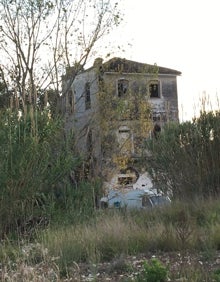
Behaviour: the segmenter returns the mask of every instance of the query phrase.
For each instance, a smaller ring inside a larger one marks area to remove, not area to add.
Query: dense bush
[[[44,218],[48,219],[52,213],[55,206],[57,205],[61,206],[65,198],[64,196],[67,191],[69,172],[77,165],[78,161],[74,156],[68,137],[64,138],[63,125],[60,119],[53,120],[49,118],[47,112],[43,113],[34,112],[19,118],[17,114],[9,111],[1,111],[0,116],[0,142],[1,146],[0,155],[1,160],[0,167],[0,229],[1,231],[0,238],[11,231],[16,232],[23,232],[31,226],[35,225]]]
[[[175,197],[191,199],[195,197],[206,197],[215,195],[220,193],[220,112],[201,112],[200,117],[195,119],[191,122],[185,122],[181,124],[167,124],[161,133],[159,138],[151,140],[146,143],[147,148],[151,153],[151,158],[147,161],[149,169],[155,182],[159,188],[166,191],[170,190]]]
[[[167,281],[168,274],[168,270],[158,259],[154,258],[148,263],[146,260],[144,263],[143,270],[138,276],[136,280],[138,282],[163,282]]]

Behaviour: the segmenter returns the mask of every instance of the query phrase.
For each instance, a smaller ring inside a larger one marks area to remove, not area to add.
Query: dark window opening
[[[159,83],[157,82],[152,82],[149,84],[149,88],[150,98],[158,98],[160,97],[159,92]]]
[[[99,69],[98,78],[99,86],[102,87],[104,86],[104,80],[103,75],[104,77],[104,71],[102,66],[100,66]]]
[[[161,119],[159,115],[153,115],[153,118],[152,118],[154,122],[160,121]]]
[[[87,136],[87,152],[89,157],[91,157],[93,148],[92,139],[92,132],[90,129]]]
[[[87,136],[86,142],[87,156],[84,167],[84,174],[86,179],[89,179],[89,177],[93,176],[94,172],[94,165],[95,159],[93,157],[93,147],[92,134],[92,130],[89,130]]]
[[[120,130],[119,128],[119,132],[120,134],[125,133],[127,134],[131,132],[130,131],[129,129],[122,129]]]
[[[69,107],[71,114],[74,110],[74,98],[72,90],[69,90],[68,93]]]
[[[154,113],[150,115],[150,120],[151,118],[154,123],[159,122],[159,123],[162,122],[167,122],[167,113],[163,112],[154,112]]]
[[[161,131],[161,129],[160,125],[156,124],[155,123],[153,130],[153,134],[156,139],[158,138]]]
[[[117,201],[115,202],[114,203],[114,208],[120,208],[121,206],[121,202]]]
[[[133,183],[134,181],[133,182],[133,177],[118,177],[118,184],[121,185],[128,185]]]
[[[128,91],[129,81],[125,79],[120,79],[118,82],[118,97],[122,97],[125,96],[125,95]]]
[[[85,107],[86,109],[90,109],[91,107],[91,103],[90,88],[90,84],[88,81],[85,85]]]

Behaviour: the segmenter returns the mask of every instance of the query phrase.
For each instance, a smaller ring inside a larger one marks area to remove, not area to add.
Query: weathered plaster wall
[[[104,81],[109,85],[108,89],[112,96],[117,95],[117,81],[120,79],[125,79],[129,80],[129,91],[133,96],[137,93],[141,93],[143,95],[143,99],[149,99],[152,106],[153,113],[163,113],[167,116],[167,120],[171,120],[178,121],[178,102],[177,87],[177,83],[176,76],[172,75],[159,75],[155,78],[159,81],[160,89],[160,94],[161,94],[160,98],[151,98],[147,97],[146,93],[147,93],[148,84],[151,80],[155,80],[151,75],[143,74],[111,73],[106,73],[104,76]]]
[[[103,147],[101,133],[99,109],[100,108],[98,94],[100,90],[99,85],[99,77],[98,68],[92,68],[78,74],[70,87],[74,96],[74,111],[70,112],[66,111],[66,129],[69,130],[74,129],[77,145],[79,152],[86,157],[87,155],[87,142],[89,131],[90,129],[92,132],[92,151],[94,159],[99,167],[109,162],[113,154],[112,147],[109,145],[109,151],[103,157],[102,152]],[[102,77],[105,87],[105,91],[104,95],[110,95],[114,99],[118,94],[118,79],[127,79],[129,82],[128,94],[132,96],[141,95],[144,100],[149,100],[152,107],[152,123],[159,123],[162,127],[165,122],[172,120],[178,122],[178,107],[177,84],[176,76],[174,75],[158,74],[157,77],[143,73],[130,73],[108,72],[103,72]],[[132,129],[130,133],[124,133],[120,135],[118,131],[113,135],[108,137],[107,143],[115,143],[116,152],[119,148],[120,139],[124,141],[125,137],[130,139],[131,143],[131,152],[133,155],[138,154],[137,145],[138,141]],[[158,80],[159,82],[160,98],[149,98],[148,94],[148,83],[152,80]],[[86,82],[90,82],[91,109],[86,109],[85,104],[85,86]],[[135,121],[125,120],[123,121],[118,121],[118,126],[117,130],[121,127],[126,128],[124,127],[132,128]],[[68,106],[68,99],[65,100],[64,104]],[[108,118],[104,110],[104,118]]]
[[[100,159],[100,150],[101,144],[99,130],[99,122],[97,119],[97,115],[98,107],[97,98],[98,88],[96,70],[91,68],[90,70],[83,72],[76,76],[71,88],[74,94],[74,98],[75,102],[74,112],[69,120],[67,129],[75,128],[74,129],[77,147],[79,152],[86,157],[87,153],[88,146],[87,142],[89,133],[90,130],[92,133],[92,151],[94,159]],[[90,89],[91,107],[86,110],[85,101],[85,85],[88,81],[90,84]]]

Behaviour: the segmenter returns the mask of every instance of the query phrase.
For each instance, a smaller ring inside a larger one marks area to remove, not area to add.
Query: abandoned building
[[[119,58],[115,58],[103,63],[102,58],[97,58],[94,62],[93,66],[85,70],[81,69],[69,68],[63,78],[63,93],[61,101],[61,109],[66,119],[66,129],[69,130],[73,129],[76,137],[76,147],[78,151],[85,159],[85,165],[89,174],[95,176],[101,176],[108,181],[116,174],[118,184],[128,184],[133,181],[137,177],[136,172],[139,168],[135,168],[136,161],[143,153],[143,141],[147,138],[156,138],[165,123],[171,121],[178,122],[178,110],[177,77],[181,75],[179,71],[154,65],[145,64]]]

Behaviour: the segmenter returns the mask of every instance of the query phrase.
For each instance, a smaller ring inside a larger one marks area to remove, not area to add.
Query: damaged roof
[[[106,62],[102,64],[104,73],[105,72],[115,72],[134,73],[155,73],[164,74],[181,75],[181,72],[173,69],[162,67],[156,65],[153,65],[142,63],[137,62],[121,58],[119,58],[115,57]]]

